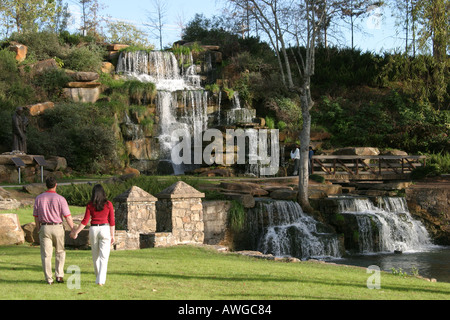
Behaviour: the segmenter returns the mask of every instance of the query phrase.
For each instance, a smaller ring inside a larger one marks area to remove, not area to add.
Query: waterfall
[[[239,92],[235,92],[233,97],[232,100],[232,109],[226,111],[226,117],[228,126],[229,125],[233,125],[242,123],[246,124],[247,123],[253,123],[253,117],[254,119],[256,114],[253,110],[245,108],[242,108],[240,102]]]
[[[155,83],[157,90],[174,91],[201,89],[200,82],[200,76],[197,75],[195,66],[193,62],[192,54],[186,55],[181,55],[178,61],[173,53],[160,51],[137,51],[135,52],[122,52],[119,58],[117,68],[117,72],[123,74],[129,78],[138,80],[144,82],[150,82]]]
[[[162,160],[171,161],[171,150],[177,142],[172,140],[172,133],[176,130],[182,130],[184,138],[200,137],[208,126],[208,116],[207,112],[208,102],[208,93],[200,86],[200,76],[196,74],[196,67],[193,62],[192,54],[179,56],[178,61],[173,53],[158,51],[139,51],[135,52],[122,52],[119,58],[117,71],[130,79],[134,79],[144,82],[154,82],[158,92],[156,101],[157,109],[159,113],[159,134],[160,152]],[[188,167],[173,164],[174,174],[183,174]]]
[[[197,73],[197,67],[194,63],[192,54],[175,56],[172,52],[150,51],[137,51],[135,52],[122,52],[118,60],[117,72],[128,78],[144,82],[151,82],[155,84],[157,90],[156,103],[159,121],[159,130],[158,137],[160,148],[160,164],[163,160],[165,171],[169,171],[171,163],[175,174],[182,174],[187,171],[201,166],[203,154],[202,150],[203,134],[208,128],[209,123],[215,121],[209,121],[208,108],[212,99],[201,85],[200,77]],[[252,161],[246,171],[257,176],[261,174],[268,175],[274,175],[270,169],[279,165],[270,159],[266,159],[269,151],[273,150],[271,155],[279,152],[279,138],[270,139],[270,146],[267,138],[262,140],[260,135],[251,134],[249,156]],[[239,93],[235,92],[232,100],[233,106],[231,110],[226,111],[226,124],[251,123],[256,116],[256,109],[241,108]],[[185,142],[176,140],[179,136],[190,142],[195,149],[185,152],[189,147],[183,144],[183,150],[177,153],[179,151],[176,147]],[[218,123],[225,122],[220,119],[221,115],[222,92],[219,92],[219,108]],[[212,67],[212,61],[208,61],[208,68]],[[187,160],[191,160],[191,165],[187,164]],[[175,154],[180,156],[175,160]],[[193,155],[195,159],[188,158]],[[175,132],[178,137],[173,137]]]
[[[377,199],[377,205],[366,198],[351,198],[339,199],[339,209],[341,214],[347,214],[355,217],[359,228],[358,233],[359,252],[363,253],[386,252],[400,251],[405,252],[424,251],[432,245],[428,232],[420,221],[413,219],[409,212],[405,198],[397,197],[381,197]]]
[[[340,257],[339,242],[336,235],[328,230],[326,226],[320,223],[310,216],[304,213],[301,207],[298,203],[291,201],[258,201],[256,207],[248,212],[249,233],[253,240],[253,248],[266,254],[272,254],[279,257],[285,257],[289,256],[304,259],[315,258]]]

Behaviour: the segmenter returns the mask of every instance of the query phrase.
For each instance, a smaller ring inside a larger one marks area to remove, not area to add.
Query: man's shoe
[[[64,283],[64,281],[62,277],[57,277],[56,280],[57,283]]]

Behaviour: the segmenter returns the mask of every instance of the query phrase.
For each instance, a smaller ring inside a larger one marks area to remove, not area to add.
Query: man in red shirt
[[[65,239],[65,231],[63,225],[63,219],[64,217],[72,230],[74,226],[73,222],[68,204],[65,198],[56,193],[57,184],[55,178],[49,176],[46,180],[46,185],[48,190],[44,193],[36,197],[34,206],[33,215],[35,219],[36,226],[39,233],[41,257],[45,278],[48,284],[53,284],[51,259],[52,261],[53,247],[55,247],[55,269],[56,281],[63,284],[65,257],[65,249],[64,245]]]

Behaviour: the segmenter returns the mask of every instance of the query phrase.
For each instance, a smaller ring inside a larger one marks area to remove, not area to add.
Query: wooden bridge
[[[328,180],[340,181],[355,180],[407,180],[412,170],[422,166],[426,166],[426,156],[389,156],[385,155],[381,156],[326,155],[325,156],[318,156],[312,157],[312,173],[322,175]]]

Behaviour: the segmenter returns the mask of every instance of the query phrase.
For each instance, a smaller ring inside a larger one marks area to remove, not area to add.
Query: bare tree
[[[282,23],[288,20],[283,20],[288,12],[291,12],[291,7],[294,1],[280,0],[228,0],[235,8],[241,12],[245,12],[256,20],[261,28],[268,38],[273,48],[276,52],[277,57],[283,82],[287,88],[291,89],[294,88],[294,84],[292,76],[289,58],[287,53],[286,40],[285,42],[286,26]]]
[[[300,156],[299,187],[298,200],[303,209],[307,212],[312,212],[313,210],[309,202],[308,190],[309,188],[309,153],[311,122],[311,116],[310,112],[314,105],[314,102],[311,95],[311,78],[315,72],[315,51],[317,38],[324,23],[326,14],[326,10],[318,10],[319,0],[301,0],[298,4],[298,18],[296,26],[292,34],[296,40],[297,46],[296,64],[300,75],[300,81],[297,87],[300,97],[303,122],[303,126],[300,135]],[[305,48],[302,52],[301,47]]]
[[[106,7],[105,5],[99,2],[99,0],[77,0],[77,2],[80,7],[82,11],[82,24],[80,30],[84,36],[89,34],[97,36],[101,33],[101,23],[107,20],[104,16],[100,15],[101,10],[105,9]]]
[[[311,122],[310,111],[314,105],[311,93],[311,79],[315,71],[315,58],[316,40],[325,20],[325,10],[319,10],[319,4],[324,2],[320,0],[248,0],[251,4],[251,12],[269,39],[277,54],[281,72],[284,78],[283,63],[286,72],[287,88],[298,93],[300,97],[303,120],[303,125],[300,136],[301,146],[301,159],[299,179],[299,190],[298,201],[306,212],[314,211],[309,203],[308,191],[309,185],[309,153]],[[293,82],[291,66],[286,50],[286,42],[290,39],[295,39],[298,49],[294,56],[298,72],[300,76],[297,84]],[[246,0],[228,0],[236,6],[243,8],[248,8]],[[284,61],[281,60],[280,55],[284,56]]]
[[[364,0],[350,0],[342,3],[341,6],[342,19],[350,25],[351,35],[351,48],[354,49],[354,38],[355,30],[357,27],[357,20],[362,18],[368,15],[370,11],[369,8],[376,6],[382,6],[384,3],[384,1]]]
[[[180,30],[180,40],[183,36],[183,31],[185,27],[185,22],[186,20],[183,12],[179,12],[176,16],[176,24],[177,26]]]
[[[147,11],[147,16],[149,23],[144,23],[144,25],[150,28],[150,32],[155,38],[159,39],[160,46],[160,50],[164,49],[163,48],[163,29],[166,23],[167,14],[168,10],[168,6],[167,2],[160,0],[153,0],[153,11]]]
[[[418,6],[419,0],[407,0],[399,2],[400,1],[390,0],[389,4],[392,10],[392,14],[396,19],[396,26],[403,29],[404,34],[405,46],[405,53],[407,54],[412,49],[413,56],[415,56],[416,50],[416,39],[418,23]]]

